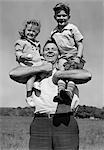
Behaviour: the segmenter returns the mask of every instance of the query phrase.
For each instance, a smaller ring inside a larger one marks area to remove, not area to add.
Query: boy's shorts
[[[74,57],[72,57],[67,59],[66,60],[66,61],[63,65],[65,70],[79,69],[83,69],[85,62],[85,60],[81,58],[80,61],[80,63],[78,63],[74,62],[74,58],[73,60]],[[65,58],[61,58],[59,59],[63,59]]]

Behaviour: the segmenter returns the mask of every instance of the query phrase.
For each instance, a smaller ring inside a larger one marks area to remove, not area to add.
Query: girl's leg
[[[36,77],[36,75],[32,77],[27,81],[26,85],[27,97],[33,96],[32,95],[32,91],[33,85],[35,81]]]
[[[26,101],[29,106],[34,107],[35,106],[32,95],[33,91],[33,85],[36,78],[36,76],[34,76],[30,78],[27,82],[26,87],[27,93],[26,97]]]

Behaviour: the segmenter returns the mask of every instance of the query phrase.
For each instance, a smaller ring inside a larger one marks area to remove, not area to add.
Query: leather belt
[[[69,112],[67,113],[63,113],[57,114],[53,114],[41,113],[36,113],[35,112],[34,117],[42,117],[53,118],[54,116],[59,117],[64,117],[68,116],[73,115],[73,112]]]
[[[51,118],[55,116],[55,114],[42,113],[35,113],[35,117],[44,117]]]

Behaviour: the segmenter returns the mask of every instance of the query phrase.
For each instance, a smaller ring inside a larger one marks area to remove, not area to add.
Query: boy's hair
[[[64,10],[67,15],[69,16],[70,14],[70,8],[67,4],[61,3],[60,3],[56,4],[56,5],[53,9],[55,13],[56,16],[57,14],[58,13],[62,10]]]
[[[20,31],[19,32],[21,39],[24,39],[25,37],[25,31],[27,27],[27,25],[31,24],[37,27],[37,29],[36,27],[37,32],[36,36],[39,34],[41,26],[40,21],[39,21],[35,19],[29,19],[25,21],[23,27],[24,28]]]

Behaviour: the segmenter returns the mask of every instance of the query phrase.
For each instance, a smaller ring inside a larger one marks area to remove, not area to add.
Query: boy
[[[53,8],[54,12],[54,17],[58,24],[56,28],[52,31],[51,36],[55,41],[59,49],[60,57],[59,55],[59,60],[58,69],[61,70],[79,69],[82,69],[84,65],[85,61],[82,59],[83,55],[83,45],[82,40],[83,42],[83,37],[81,33],[79,32],[78,28],[74,25],[69,23],[70,15],[70,9],[68,5],[61,3],[59,3]],[[70,103],[69,101],[70,105],[73,98],[74,92],[76,88],[76,86],[74,82],[72,81],[66,80],[68,81],[60,80],[58,82],[58,97],[57,95],[54,99],[55,102],[60,101],[60,97],[67,100],[70,95]],[[78,95],[79,97],[79,94]]]

